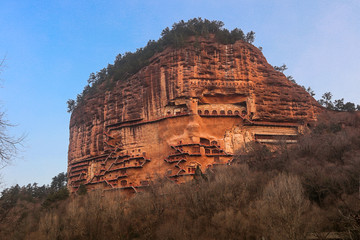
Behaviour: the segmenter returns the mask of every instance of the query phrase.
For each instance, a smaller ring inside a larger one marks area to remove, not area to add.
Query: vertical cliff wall
[[[291,82],[281,73],[274,70],[258,49],[250,44],[239,41],[231,45],[220,45],[212,39],[203,39],[198,42],[190,42],[187,47],[179,49],[168,48],[152,57],[148,65],[124,81],[116,81],[115,86],[109,92],[102,84],[93,94],[85,96],[84,100],[72,113],[70,124],[70,138],[68,158],[69,186],[73,192],[83,183],[89,188],[118,188],[136,191],[157,177],[167,176],[175,181],[183,181],[195,174],[196,169],[204,171],[217,165],[231,162],[233,153],[249,141],[271,143],[285,137],[288,143],[295,143],[297,134],[303,130],[307,123],[315,120],[319,108],[316,101],[299,86]]]

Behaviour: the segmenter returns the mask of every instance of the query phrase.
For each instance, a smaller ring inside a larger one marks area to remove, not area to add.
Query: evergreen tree
[[[65,173],[63,172],[61,173],[60,173],[56,176],[52,178],[52,181],[50,186],[53,191],[58,191],[63,188],[66,187],[67,181],[67,177]]]
[[[255,32],[251,31],[249,32],[248,32],[246,36],[245,41],[252,44],[255,40]]]
[[[188,40],[191,36],[208,38],[210,35],[215,36],[216,41],[222,44],[232,44],[238,41],[243,41],[252,44],[255,39],[255,33],[251,31],[245,35],[241,29],[237,28],[233,29],[231,32],[224,28],[224,23],[220,21],[211,21],[207,19],[197,18],[193,18],[186,22],[182,20],[173,24],[171,29],[167,27],[161,33],[161,37],[158,41],[150,40],[144,48],[137,49],[137,51],[133,53],[128,52],[116,56],[114,64],[110,64],[95,74],[91,73],[88,80],[88,84],[84,89],[82,93],[77,95],[76,100],[68,100],[68,112],[71,113],[82,101],[85,96],[96,91],[99,84],[104,83],[105,89],[111,89],[116,81],[123,81],[140,70],[140,69],[148,64],[149,60],[155,53],[163,51],[167,47],[180,48],[189,44]]]
[[[67,102],[67,112],[70,113],[75,109],[76,105],[76,104],[75,100],[71,99],[70,98]]]
[[[346,102],[348,103],[344,104],[343,111],[347,111],[351,112],[356,110],[355,105],[355,104],[351,102]]]
[[[288,69],[286,65],[284,64],[281,66],[273,66],[273,67],[275,70],[283,73],[284,71]],[[292,78],[291,75],[290,77]]]

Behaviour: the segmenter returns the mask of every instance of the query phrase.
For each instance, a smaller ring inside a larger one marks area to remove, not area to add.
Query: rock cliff
[[[87,95],[72,113],[70,124],[70,140],[68,156],[68,166],[69,186],[72,191],[76,191],[80,184],[85,184],[89,189],[94,188],[114,189],[118,188],[136,191],[156,178],[165,176],[178,182],[193,178],[196,171],[204,171],[217,165],[230,163],[234,152],[247,142],[254,141],[270,144],[281,138],[290,143],[296,142],[296,136],[303,131],[307,123],[314,121],[319,110],[317,102],[301,87],[291,82],[282,74],[269,65],[259,49],[248,43],[238,41],[234,44],[222,45],[210,38],[200,40],[190,39],[186,47],[176,49],[169,47],[151,58],[149,64],[133,75],[124,80],[115,81],[113,89],[107,91],[103,83],[93,95]]]

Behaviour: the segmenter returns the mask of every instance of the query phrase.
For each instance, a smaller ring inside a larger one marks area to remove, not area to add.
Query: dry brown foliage
[[[26,216],[18,218],[24,211],[19,203],[0,224],[0,239],[62,239],[66,240],[119,239],[242,239],[246,240],[259,239],[275,240],[288,239],[305,239],[308,233],[318,233],[319,238],[330,232],[349,232],[355,240],[360,232],[359,180],[360,172],[360,117],[354,113],[330,115],[323,123],[311,127],[312,131],[300,138],[298,145],[292,147],[281,144],[270,149],[252,142],[245,150],[246,156],[240,154],[233,165],[220,167],[206,173],[206,178],[197,178],[190,182],[178,185],[166,179],[160,179],[152,183],[148,189],[129,198],[121,192],[108,192],[94,191],[82,196],[74,196],[52,209],[43,209],[38,206],[26,211]],[[17,224],[21,228],[14,228],[12,224]]]

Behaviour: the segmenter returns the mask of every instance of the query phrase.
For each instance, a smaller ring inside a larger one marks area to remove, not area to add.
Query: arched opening
[[[211,145],[215,146],[218,145],[217,141],[213,141],[212,140]]]
[[[205,115],[209,115],[209,111],[207,110],[205,110],[204,113]]]
[[[228,110],[227,114],[230,115],[232,115],[232,113],[233,115],[232,110]]]
[[[217,111],[215,110],[213,110],[212,113],[212,115],[217,115]]]
[[[202,113],[202,111],[200,110],[198,110],[198,114],[201,115]]]
[[[200,144],[203,145],[210,145],[210,141],[208,139],[204,138],[200,138]]]
[[[122,180],[121,182],[121,186],[126,186],[127,184],[127,180]]]
[[[242,116],[245,116],[247,113],[244,109],[242,112]]]
[[[239,111],[237,110],[235,110],[234,114],[237,115],[239,115]]]
[[[225,110],[221,110],[220,113],[221,115],[225,115]]]

